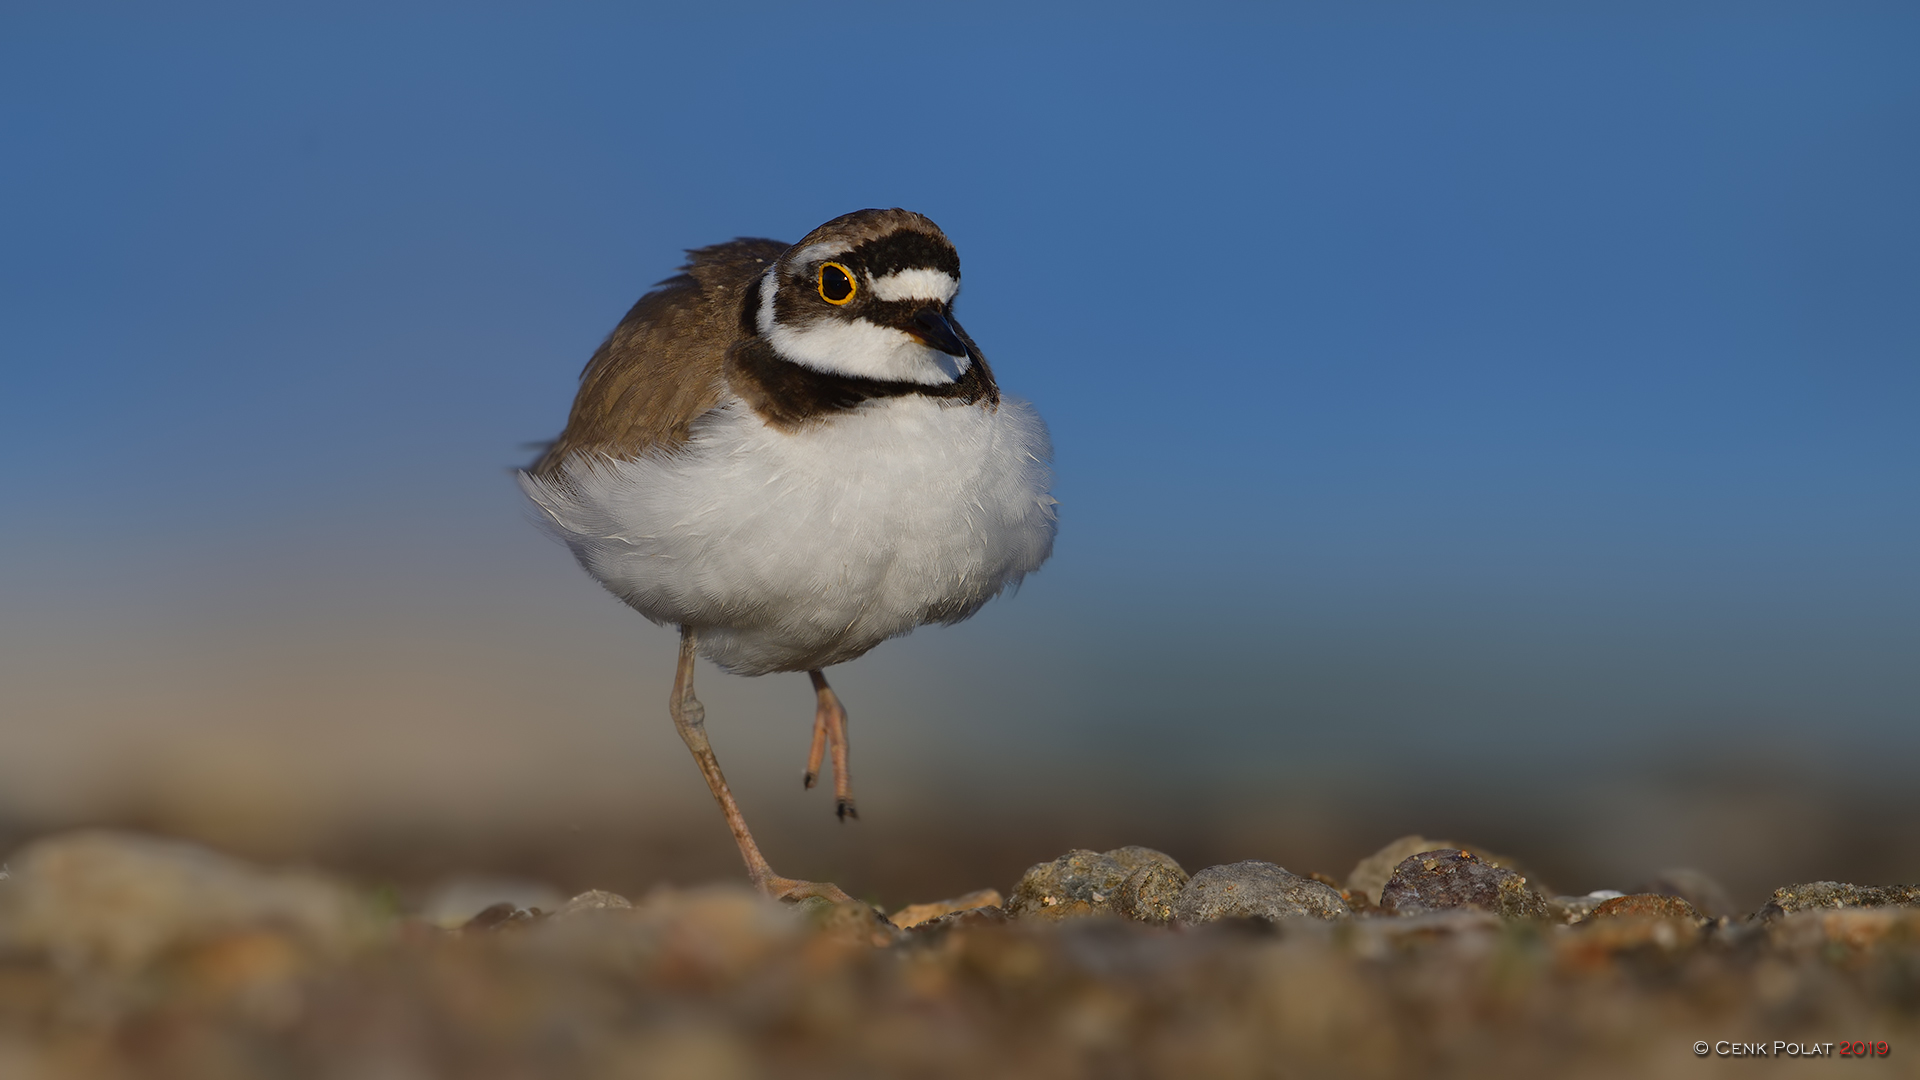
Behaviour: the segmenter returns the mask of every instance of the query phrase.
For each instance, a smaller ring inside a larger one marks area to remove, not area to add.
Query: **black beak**
[[[906,331],[925,344],[942,352],[958,357],[967,357],[970,352],[953,325],[938,306],[930,306],[915,313],[912,324]]]

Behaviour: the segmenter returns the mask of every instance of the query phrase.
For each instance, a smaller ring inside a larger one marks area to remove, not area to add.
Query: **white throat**
[[[775,319],[774,300],[777,289],[777,268],[770,268],[762,280],[756,320],[758,328],[783,358],[820,372],[871,379],[927,385],[942,385],[954,382],[970,368],[971,358],[953,356],[923,344],[905,332],[857,318],[850,320],[827,318],[796,328]]]

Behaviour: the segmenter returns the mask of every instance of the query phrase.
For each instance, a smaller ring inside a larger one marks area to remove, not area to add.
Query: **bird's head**
[[[936,385],[951,383],[963,376],[978,358],[974,346],[952,315],[953,302],[961,284],[958,252],[937,225],[920,214],[898,209],[853,211],[820,226],[784,253],[764,275],[759,287],[753,327],[783,359],[821,372],[881,381]]]

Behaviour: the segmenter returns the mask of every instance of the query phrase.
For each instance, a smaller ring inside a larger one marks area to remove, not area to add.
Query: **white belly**
[[[701,631],[701,652],[727,670],[747,674],[819,668],[851,659],[925,622],[958,622],[1045,562],[1056,528],[1046,428],[1027,403],[1004,399],[997,409],[909,395],[870,401],[850,412],[791,434],[767,427],[744,403],[733,400],[696,421],[688,443],[673,453],[620,462],[578,454],[562,466],[573,490],[521,473],[521,483],[589,572],[623,600],[657,623],[689,625]]]

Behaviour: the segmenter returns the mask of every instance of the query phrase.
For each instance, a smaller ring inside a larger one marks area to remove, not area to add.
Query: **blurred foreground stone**
[[[1030,870],[1002,908],[978,894],[902,909],[899,926],[864,905],[777,905],[740,884],[657,890],[635,899],[595,890],[539,911],[472,888],[460,903],[486,905],[454,931],[320,874],[268,871],[186,845],[117,833],[50,836],[9,857],[12,875],[0,881],[0,1077],[362,1078],[837,1077],[1699,1076],[1695,1042],[1765,1045],[1770,1056],[1739,1063],[1743,1077],[1821,1068],[1771,1056],[1784,1048],[1884,1041],[1891,1052],[1835,1066],[1853,1075],[1913,1075],[1920,1034],[1920,914],[1915,891],[1822,883],[1786,887],[1755,917],[1709,919],[1682,897],[1643,892],[1548,901],[1516,874],[1452,847],[1398,855],[1380,891],[1396,912],[1266,862],[1244,862],[1187,873],[1166,855],[1139,848],[1073,853]]]
[[[10,876],[0,883],[0,950],[42,953],[67,970],[92,967],[137,969],[178,944],[250,929],[270,930],[326,954],[338,955],[377,937],[379,920],[370,901],[335,881],[313,873],[266,871],[195,845],[125,833],[90,830],[46,838],[9,857]]]

